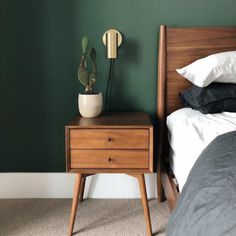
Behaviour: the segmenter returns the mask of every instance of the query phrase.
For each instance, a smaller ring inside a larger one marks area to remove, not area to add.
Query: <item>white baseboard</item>
[[[0,198],[71,198],[73,193],[73,187],[75,178],[75,174],[57,173],[0,173]],[[126,175],[114,174],[98,174],[100,175],[91,176],[87,178],[85,190],[85,198],[140,198],[140,193],[138,185],[138,181],[134,178]],[[156,174],[148,174],[145,175],[148,198],[156,198]]]

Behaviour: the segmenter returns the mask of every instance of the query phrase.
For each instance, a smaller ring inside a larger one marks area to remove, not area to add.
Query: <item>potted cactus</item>
[[[85,92],[83,93],[79,93],[78,100],[78,105],[80,114],[84,117],[89,118],[95,117],[100,115],[102,111],[102,93],[94,93],[93,89],[93,85],[95,84],[97,77],[96,53],[95,47],[90,49],[92,50],[88,50],[89,41],[87,37],[85,35],[82,40],[82,54],[78,70],[78,78],[81,84],[85,86]],[[91,63],[91,69],[89,69],[90,67],[88,67],[90,62]]]

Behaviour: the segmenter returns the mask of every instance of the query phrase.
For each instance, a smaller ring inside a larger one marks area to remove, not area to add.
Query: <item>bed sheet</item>
[[[230,112],[225,112],[213,114],[203,114],[196,110],[189,108],[183,108],[174,112],[167,117],[167,125],[169,133],[169,141],[171,148],[170,157],[173,171],[177,179],[180,191],[181,191],[186,181],[190,171],[201,153],[213,139],[220,135],[231,131],[236,130],[236,113]]]

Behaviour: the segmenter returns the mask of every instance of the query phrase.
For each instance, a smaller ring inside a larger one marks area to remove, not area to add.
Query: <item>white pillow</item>
[[[208,86],[211,82],[232,83],[236,83],[236,51],[228,51],[230,52],[225,52],[211,55],[204,58],[198,60],[180,69],[177,69],[176,71],[195,85],[199,87],[204,87]]]

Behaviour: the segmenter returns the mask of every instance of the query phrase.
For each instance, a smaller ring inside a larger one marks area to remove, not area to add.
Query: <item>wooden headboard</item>
[[[158,129],[159,138],[158,139],[158,151],[159,155],[158,162],[158,169],[159,173],[162,165],[161,156],[167,156],[168,147],[166,135],[167,131],[165,123],[166,121],[166,116],[181,107],[179,100],[179,92],[182,91],[192,84],[177,74],[176,69],[191,63],[198,59],[215,53],[236,50],[236,27],[206,27],[184,28],[171,28],[161,25],[160,28],[159,47],[158,70],[157,93],[157,107]],[[160,177],[158,174],[158,179],[160,183]]]

